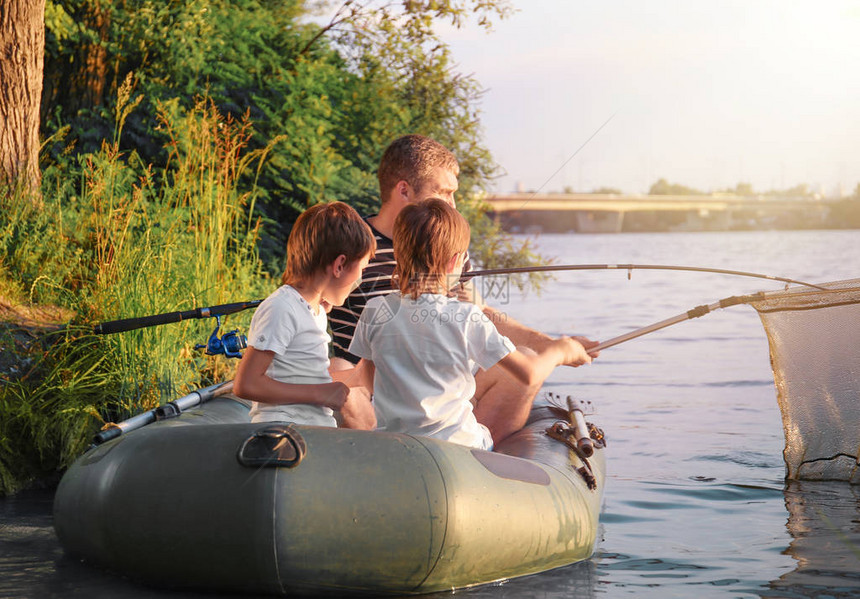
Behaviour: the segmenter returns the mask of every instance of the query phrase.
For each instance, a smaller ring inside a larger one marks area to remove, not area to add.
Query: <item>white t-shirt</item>
[[[434,294],[422,294],[416,301],[397,292],[370,300],[362,313],[349,349],[350,353],[373,361],[376,368],[374,383],[374,403],[379,428],[392,432],[400,432],[432,437],[483,449],[492,449],[492,440],[488,430],[475,419],[470,400],[475,392],[475,365],[487,370],[515,349],[511,341],[499,333],[486,315],[473,304]]]
[[[327,316],[321,308],[316,314],[299,292],[289,285],[282,285],[257,307],[250,324],[248,345],[260,351],[272,351],[275,355],[265,374],[278,381],[297,384],[317,384],[330,383],[328,349],[330,338],[327,332]],[[277,405],[254,402],[250,414],[253,422],[289,422],[322,426],[335,427],[336,423],[331,409],[323,406],[306,404],[289,404]]]

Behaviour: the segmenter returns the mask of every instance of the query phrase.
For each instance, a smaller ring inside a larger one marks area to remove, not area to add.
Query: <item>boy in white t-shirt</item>
[[[476,305],[449,296],[449,289],[459,280],[470,237],[469,226],[456,209],[440,199],[430,199],[405,206],[394,223],[394,253],[397,263],[395,279],[400,291],[369,300],[359,320],[349,352],[364,359],[374,369],[374,404],[379,429],[433,437],[477,448],[492,449],[493,443],[489,430],[477,421],[472,411],[476,366],[486,370],[497,363],[513,376],[528,385],[539,385],[557,365],[591,363],[591,358],[581,344],[568,337],[553,340],[542,352],[519,351]]]
[[[358,428],[373,428],[376,419],[366,394],[351,393],[348,384],[333,381],[329,371],[327,320],[326,311],[333,305],[340,305],[361,280],[361,273],[375,250],[375,239],[369,227],[351,207],[341,202],[314,205],[299,216],[288,238],[286,267],[282,277],[283,285],[263,301],[256,310],[250,325],[248,346],[238,368],[234,383],[234,392],[240,397],[252,400],[251,419],[255,422],[287,421],[302,424],[336,427],[336,411],[343,425]]]

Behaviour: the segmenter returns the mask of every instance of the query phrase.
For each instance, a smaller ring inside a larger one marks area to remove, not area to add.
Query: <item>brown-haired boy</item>
[[[327,320],[326,311],[331,305],[340,305],[360,281],[362,272],[375,250],[376,244],[371,230],[354,209],[340,201],[312,206],[299,216],[288,238],[286,267],[282,279],[282,285],[256,308],[250,327],[248,347],[239,365],[234,384],[234,392],[240,397],[252,400],[251,419],[256,422],[284,421],[331,427],[337,426],[333,411],[351,410],[353,421],[370,420],[368,427],[372,428],[372,408],[365,398],[366,405],[356,405],[362,401],[358,396],[350,397],[348,386],[342,382],[333,382],[329,372]]]
[[[374,369],[374,405],[379,427],[389,431],[429,436],[473,447],[492,449],[493,441],[489,430],[475,419],[470,401],[475,391],[474,364],[486,370],[497,363],[509,373],[527,385],[539,385],[557,365],[590,363],[591,358],[580,343],[567,337],[554,340],[539,353],[519,351],[510,340],[500,334],[487,316],[475,305],[449,296],[449,288],[459,280],[470,237],[469,226],[456,209],[438,198],[406,205],[395,220],[393,237],[398,292],[370,300],[361,316],[349,349],[351,353],[368,361]]]

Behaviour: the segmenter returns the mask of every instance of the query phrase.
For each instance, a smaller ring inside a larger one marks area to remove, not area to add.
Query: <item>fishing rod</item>
[[[748,304],[755,301],[761,301],[765,299],[767,294],[762,291],[757,293],[739,296],[731,296],[706,305],[701,305],[676,316],[664,320],[615,337],[603,342],[589,350],[594,352],[609,348],[630,340],[675,324],[703,316],[719,309],[741,304]]]
[[[219,336],[222,316],[258,306],[263,300],[251,300],[253,301],[240,302],[173,312],[143,317],[117,320],[94,325],[94,333],[102,335],[111,334],[186,320],[215,317],[216,325],[206,344],[195,344],[195,350],[204,349],[207,355],[217,355],[222,354],[229,358],[241,358],[241,351],[247,347],[247,338],[236,329]]]
[[[561,265],[532,266],[476,270],[463,273],[460,278],[466,280],[480,276],[494,276],[508,274],[524,274],[536,272],[554,272],[588,270],[628,270],[628,278],[633,270],[662,270],[691,271],[766,279],[804,286],[821,290],[826,288],[813,284],[793,279],[771,275],[741,271],[702,267],[642,264],[567,264]],[[157,315],[111,321],[95,325],[94,330],[95,334],[111,334],[186,320],[222,316],[257,307],[263,300],[248,301],[167,313]],[[393,286],[387,280],[384,286]],[[376,289],[384,287],[380,284]]]
[[[223,316],[258,306],[263,300],[253,300],[251,301],[240,302],[173,312],[149,316],[111,321],[95,325],[93,330],[95,334],[111,334],[186,320]]]
[[[549,272],[583,270],[627,270],[629,279],[632,270],[664,270],[691,271],[767,279],[827,291],[826,287],[788,278],[744,271],[699,267],[668,265],[630,264],[587,264],[583,265],[553,265],[529,267],[517,267],[471,271],[462,274],[463,280],[479,276],[490,276],[508,274],[521,274],[535,272]],[[681,314],[612,338],[592,348],[591,351],[600,351],[678,323],[700,317],[719,309],[764,300],[767,294],[765,291],[751,294],[724,298],[710,304],[698,306]]]
[[[557,265],[535,266],[503,268],[470,271],[462,273],[461,278],[468,279],[480,276],[492,276],[508,274],[523,274],[541,272],[554,272],[588,270],[627,270],[629,279],[632,270],[660,270],[691,271],[765,279],[804,286],[825,291],[827,288],[817,285],[793,279],[764,274],[742,271],[702,267],[667,265],[639,264],[569,264],[567,265]]]

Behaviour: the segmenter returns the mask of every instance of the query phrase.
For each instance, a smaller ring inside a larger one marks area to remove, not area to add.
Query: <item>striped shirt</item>
[[[329,315],[329,322],[332,332],[334,356],[344,358],[355,364],[360,359],[347,351],[354,334],[357,322],[368,301],[374,297],[385,295],[393,291],[391,280],[395,266],[392,240],[371,226],[377,245],[375,255],[363,271],[361,285],[349,295],[343,305],[333,307]]]

